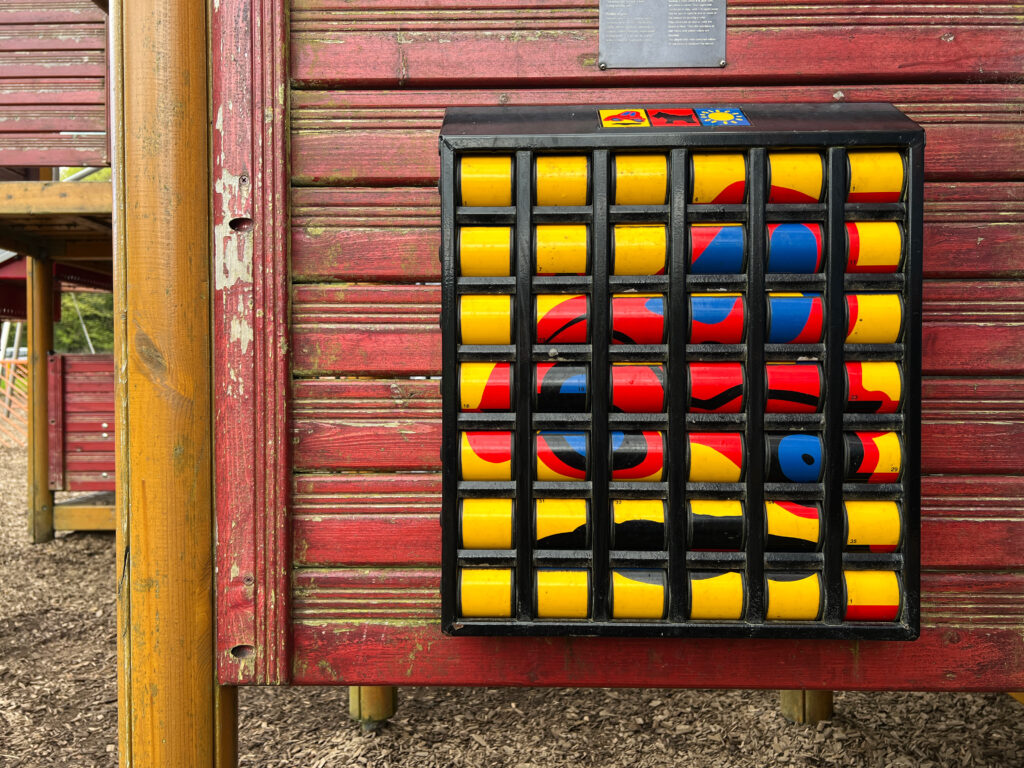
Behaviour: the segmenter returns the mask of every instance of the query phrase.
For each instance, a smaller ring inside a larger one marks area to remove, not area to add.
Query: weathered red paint
[[[48,359],[49,417],[49,485],[52,490],[81,491],[115,491],[114,472],[114,368],[112,354],[87,355],[51,354]]]
[[[265,105],[252,90],[290,82],[291,229],[278,213],[276,249],[253,243],[253,281],[282,279],[285,237],[291,245],[291,423],[286,431],[260,431],[282,412],[281,382],[249,372],[281,337],[257,332],[247,358],[231,345],[231,322],[263,309],[284,318],[287,301],[262,299],[254,288],[217,289],[218,477],[221,678],[231,682],[294,682],[308,684],[498,684],[976,689],[1003,690],[1024,686],[1023,577],[1024,486],[1016,448],[1024,435],[1019,383],[1024,371],[1020,243],[1024,236],[1024,165],[1020,158],[1022,86],[1016,80],[1024,46],[1013,10],[981,2],[962,2],[951,15],[942,6],[751,2],[729,9],[728,66],[721,70],[598,70],[595,1],[480,0],[469,13],[457,0],[395,0],[385,9],[363,2],[341,8],[334,0],[292,0],[288,71],[272,42],[253,58],[254,28],[281,10],[270,0],[221,0],[215,11],[215,168],[252,171],[254,184],[280,184],[285,167],[277,104],[271,104],[269,124],[250,119]],[[438,623],[439,407],[436,381],[409,378],[439,371],[438,288],[439,275],[436,131],[446,105],[800,100],[894,102],[928,129],[925,228],[925,359],[923,447],[923,635],[914,643],[465,638],[442,637]],[[291,517],[265,498],[271,473],[290,450]],[[252,638],[257,656],[291,663],[286,672],[225,657],[233,638]],[[270,224],[236,186],[219,189],[215,210],[249,210],[257,229]],[[275,618],[294,644],[285,652],[268,624]],[[218,248],[236,247],[219,212]],[[269,590],[275,610],[291,598],[291,613],[269,611],[258,595]],[[291,554],[292,581],[270,578]],[[290,553],[282,554],[281,521],[291,526]],[[259,449],[256,435],[277,437],[276,446]],[[251,145],[269,140],[259,156]]]
[[[58,166],[109,165],[107,137],[106,76],[106,14],[90,0],[68,0],[59,4],[9,3],[0,8],[0,137],[0,165]]]
[[[218,536],[217,567],[218,626],[217,663],[222,683],[287,682],[290,676],[289,577],[291,543],[287,512],[290,475],[287,408],[290,381],[287,330],[288,317],[286,104],[284,64],[287,34],[283,0],[223,0],[214,4],[211,18],[213,77],[214,350],[216,507]]]

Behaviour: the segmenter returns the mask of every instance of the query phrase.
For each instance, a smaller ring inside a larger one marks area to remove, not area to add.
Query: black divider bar
[[[908,624],[914,637],[918,635],[920,619],[920,533],[921,408],[921,400],[918,394],[921,390],[922,268],[924,149],[925,138],[923,134],[910,143],[907,159],[908,178],[905,228],[907,240],[906,264],[907,276],[905,336],[904,374],[906,387],[904,398],[905,418],[903,436],[906,455],[902,485],[905,533],[903,540],[914,544],[903,546],[904,621]]]
[[[764,493],[765,453],[763,421],[765,406],[764,383],[766,304],[764,272],[767,254],[765,212],[767,189],[767,154],[765,148],[752,148],[748,155],[748,194],[747,238],[749,250],[747,261],[746,319],[747,357],[746,493],[745,512],[747,527],[746,550],[747,599],[746,617],[748,625],[764,622],[765,612],[764,553]]]
[[[441,276],[442,308],[440,320],[442,331],[442,370],[449,372],[457,370],[456,314],[457,310],[455,240],[454,153],[443,141],[440,148],[441,180],[440,191],[441,213]],[[441,449],[443,504],[441,516],[443,569],[441,575],[442,609],[442,622],[444,627],[450,627],[456,619],[457,594],[457,570],[455,566],[457,554],[457,506],[459,430],[449,428],[443,430]],[[442,418],[446,425],[453,425],[457,418],[457,376],[448,374],[441,378]]]
[[[533,598],[534,589],[532,523],[533,512],[532,475],[535,461],[533,432],[531,420],[533,375],[532,350],[534,331],[531,283],[533,268],[531,211],[532,207],[532,154],[528,151],[517,151],[515,160],[516,178],[515,194],[516,214],[515,234],[516,254],[515,332],[516,362],[514,367],[516,420],[514,440],[514,469],[516,485],[515,519],[517,564],[515,577],[517,606],[516,617],[521,621],[531,621],[534,615]]]
[[[609,151],[600,149],[594,151],[592,159],[593,192],[592,275],[591,337],[592,353],[591,361],[592,415],[589,456],[592,484],[591,508],[593,557],[591,579],[593,595],[592,616],[595,621],[606,622],[610,616],[608,593],[610,576],[609,557],[611,518],[609,504],[610,456],[609,427],[610,379],[609,347],[611,336],[610,322],[609,267],[608,253],[610,234],[608,225]]]
[[[687,539],[686,504],[686,472],[687,420],[686,407],[687,373],[686,354],[689,304],[686,290],[688,239],[686,207],[688,200],[688,150],[676,149],[670,151],[669,290],[666,307],[668,326],[669,364],[668,369],[668,493],[666,522],[669,545],[669,601],[668,620],[675,622],[686,621],[689,589],[686,567]]]
[[[825,413],[824,440],[825,473],[823,479],[825,489],[822,515],[824,527],[824,560],[823,577],[825,593],[823,620],[826,624],[837,624],[843,622],[845,589],[843,583],[842,556],[844,545],[844,510],[843,506],[844,454],[843,418],[845,407],[844,347],[846,334],[845,319],[842,309],[845,305],[845,256],[846,242],[844,206],[847,190],[847,156],[843,147],[830,147],[827,156],[827,198],[830,202],[828,219],[826,223],[826,268],[825,305],[832,311],[826,318],[826,341],[824,363],[825,389]]]

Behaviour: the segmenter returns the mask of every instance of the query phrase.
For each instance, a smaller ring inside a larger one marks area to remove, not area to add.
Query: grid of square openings
[[[905,330],[907,157],[901,148],[740,149],[730,150],[603,150],[456,155],[455,160],[455,244],[458,430],[456,617],[461,621],[554,623],[589,634],[599,627],[802,625],[891,625],[906,608],[900,549],[904,537],[903,336]]]

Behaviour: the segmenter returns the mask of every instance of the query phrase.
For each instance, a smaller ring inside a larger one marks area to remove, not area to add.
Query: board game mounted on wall
[[[919,627],[921,254],[924,131],[889,104],[692,105],[448,109],[440,136],[443,377],[442,623],[454,635],[556,635],[916,638]]]

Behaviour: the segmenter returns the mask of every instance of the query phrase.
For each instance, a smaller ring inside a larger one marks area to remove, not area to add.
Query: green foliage
[[[74,300],[69,292],[61,295],[61,321],[54,326],[54,346],[56,352],[67,353],[89,353],[89,348],[74,303],[76,299],[96,353],[113,351],[113,296],[109,293],[75,293]]]

